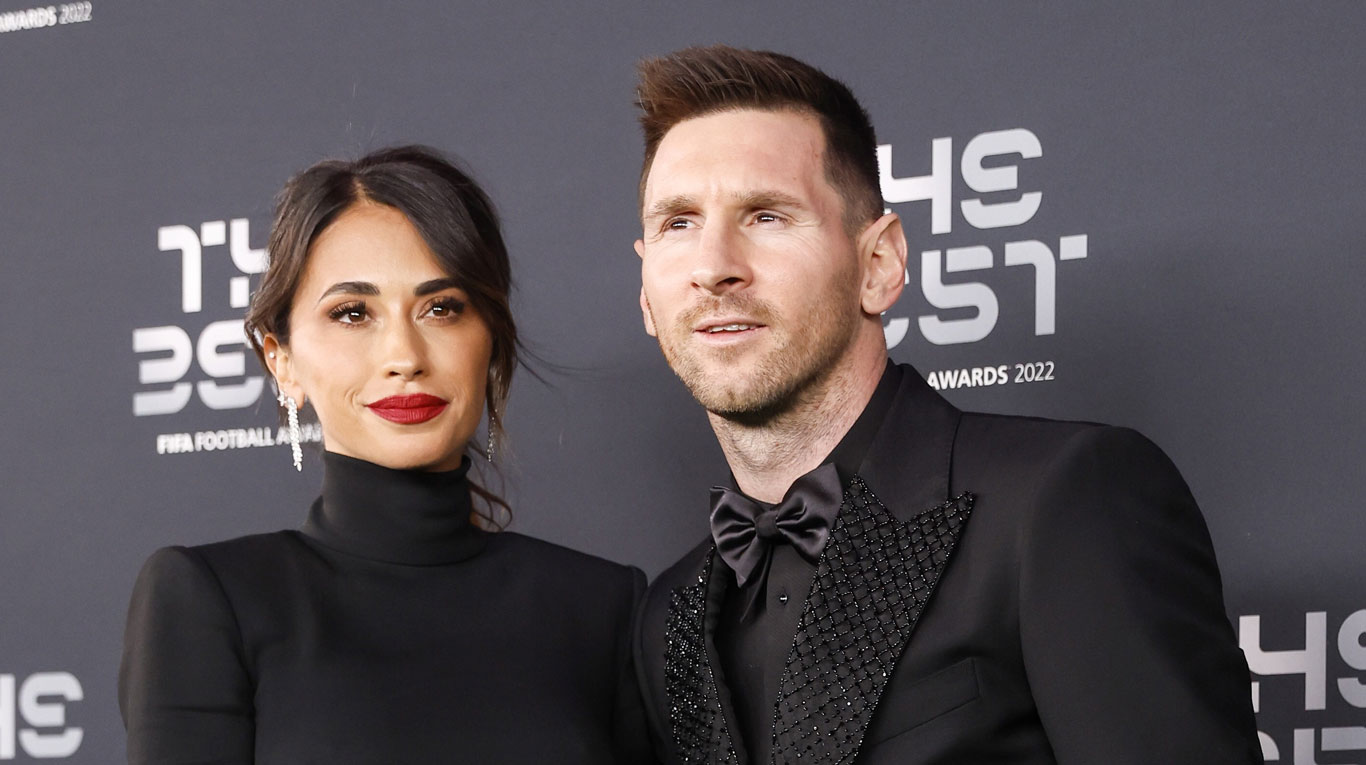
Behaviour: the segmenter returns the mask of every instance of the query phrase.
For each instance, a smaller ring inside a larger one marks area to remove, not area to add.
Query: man
[[[668,362],[705,409],[731,469],[732,482],[713,490],[712,536],[654,581],[643,604],[635,650],[660,755],[682,763],[1260,763],[1247,671],[1224,611],[1219,574],[1204,521],[1180,475],[1159,449],[1133,431],[1097,425],[963,413],[938,396],[912,367],[889,364],[880,317],[902,290],[907,248],[900,219],[882,211],[872,127],[847,87],[787,56],[715,46],[642,62],[638,92],[646,143],[642,182],[642,311]]]

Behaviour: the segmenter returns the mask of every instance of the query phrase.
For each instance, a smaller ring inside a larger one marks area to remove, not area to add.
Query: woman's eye
[[[365,320],[366,316],[366,307],[364,303],[357,302],[340,305],[333,309],[329,313],[329,318],[335,321],[346,324],[357,324]]]
[[[448,298],[440,298],[432,303],[427,313],[436,318],[452,318],[461,314],[465,307],[465,303],[459,299],[447,297]]]

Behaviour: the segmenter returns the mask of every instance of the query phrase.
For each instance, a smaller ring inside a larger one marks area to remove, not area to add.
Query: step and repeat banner
[[[262,264],[273,195],[290,174],[320,159],[416,141],[463,157],[503,212],[517,284],[513,308],[543,381],[519,375],[506,418],[513,452],[500,474],[515,513],[513,529],[657,572],[705,535],[709,489],[726,471],[705,419],[640,326],[636,194],[641,146],[631,102],[635,60],[688,45],[718,42],[790,52],[849,82],[874,117],[886,204],[905,219],[912,247],[904,296],[884,318],[890,350],[962,408],[1119,423],[1140,429],[1170,452],[1203,507],[1220,557],[1230,618],[1249,661],[1265,757],[1284,763],[1366,763],[1366,306],[1366,7],[1358,3],[720,3],[235,2],[221,4],[100,0],[52,5],[0,0],[0,694],[0,761],[119,762],[124,743],[114,689],[127,599],[140,564],[153,549],[299,525],[320,481],[316,423],[301,475],[292,470],[267,381],[242,342],[241,319]]]

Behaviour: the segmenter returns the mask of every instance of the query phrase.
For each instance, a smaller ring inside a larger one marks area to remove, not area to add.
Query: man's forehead
[[[733,109],[701,115],[684,120],[670,128],[661,140],[655,155],[701,150],[712,151],[727,150],[742,151],[747,148],[770,146],[788,151],[814,152],[817,156],[824,151],[824,137],[819,121],[811,114],[793,109],[764,110],[756,109]]]
[[[744,109],[721,112],[688,119],[674,126],[662,139],[654,157],[645,186],[646,210],[663,196],[749,193],[759,189],[806,184],[821,174],[825,139],[818,121],[808,114],[786,109],[777,111]]]

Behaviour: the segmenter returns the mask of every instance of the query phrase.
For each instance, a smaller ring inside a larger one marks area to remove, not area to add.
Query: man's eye
[[[764,212],[765,213],[758,213],[755,217],[756,221],[762,223],[777,222],[781,220],[780,216],[776,215],[776,214]]]
[[[684,229],[690,226],[691,222],[687,219],[683,218],[676,218],[668,221],[665,225],[665,229]]]
[[[329,312],[329,318],[335,321],[346,324],[356,324],[365,320],[366,316],[366,307],[364,303],[358,302],[354,303],[349,303],[338,306]]]

